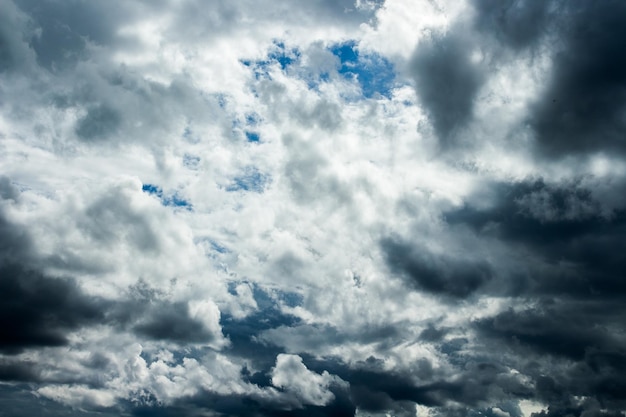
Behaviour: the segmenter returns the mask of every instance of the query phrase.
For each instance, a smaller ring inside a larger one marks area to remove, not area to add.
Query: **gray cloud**
[[[534,387],[524,395],[528,398],[534,398],[551,405],[546,415],[564,413],[575,415],[592,415],[593,404],[577,405],[574,396],[584,396],[597,399],[609,415],[624,407],[621,393],[625,342],[617,330],[626,319],[620,307],[624,299],[623,270],[623,247],[623,208],[606,206],[601,193],[577,183],[548,184],[540,179],[492,186],[496,198],[488,202],[480,201],[481,208],[469,206],[445,213],[449,225],[470,227],[482,239],[493,239],[495,244],[508,246],[511,257],[499,259],[510,270],[511,304],[515,307],[474,322],[480,345],[503,353],[485,355],[489,360],[507,364],[532,379]],[[524,253],[525,265],[520,266],[514,258]],[[622,188],[619,182],[611,185],[615,193]],[[555,363],[568,364],[562,368]]]
[[[475,0],[473,3],[477,14],[475,22],[477,30],[491,34],[500,42],[514,49],[518,50],[535,44],[546,31],[549,18],[553,18],[550,12],[554,2],[538,0],[508,0],[504,1],[488,0]]]
[[[0,73],[4,72],[11,73],[18,72],[29,68],[34,59],[34,55],[28,45],[29,38],[34,35],[33,29],[29,24],[29,18],[18,8],[11,2],[4,2],[0,7],[1,22],[0,37]]]
[[[16,354],[28,348],[50,346],[62,346],[68,343],[67,334],[82,327],[98,323],[103,317],[103,301],[84,294],[73,280],[49,277],[36,268],[28,265],[34,260],[32,254],[32,239],[26,231],[8,221],[5,214],[0,212],[0,352]],[[21,378],[28,373],[28,367],[15,363],[5,369],[5,377],[12,375]],[[4,192],[3,197],[16,198],[14,190],[6,178],[3,178],[3,188],[12,192]]]
[[[190,317],[188,307],[182,303],[160,303],[155,305],[147,312],[142,320],[134,326],[134,330],[140,335],[151,339],[162,340],[167,340],[184,343],[194,343],[211,341],[216,337],[201,322]]]
[[[496,185],[496,199],[492,206],[480,209],[470,205],[445,213],[446,221],[453,225],[466,225],[483,237],[491,237],[503,242],[526,247],[537,260],[547,262],[546,268],[533,268],[532,264],[528,266],[529,280],[525,291],[585,297],[600,296],[607,297],[624,295],[624,285],[622,275],[625,265],[621,253],[626,247],[624,236],[624,209],[620,207],[609,211],[595,198],[590,190],[573,184],[549,185],[542,180]],[[623,186],[618,184],[613,191],[619,193]]]
[[[626,130],[626,109],[624,105],[626,94],[626,62],[621,51],[621,41],[626,35],[626,11],[621,1],[609,1],[596,4],[582,1],[558,3],[560,12],[558,39],[554,59],[554,64],[547,87],[531,111],[531,124],[536,132],[539,151],[553,158],[571,154],[583,155],[588,152],[623,152],[625,148],[623,137]]]
[[[487,283],[493,278],[493,273],[488,263],[484,261],[459,259],[446,255],[439,256],[431,253],[426,248],[412,247],[411,245],[393,238],[386,238],[381,241],[381,246],[386,262],[392,271],[405,276],[410,284],[414,285],[418,289],[435,295],[459,299],[467,297]]]
[[[46,277],[36,271],[29,270],[20,265],[7,264],[0,268],[0,293],[2,293],[2,305],[0,312],[2,327],[0,334],[0,349],[9,353],[20,352],[23,348],[43,346],[60,346],[68,343],[66,334],[83,326],[98,323],[103,317],[99,301],[86,296],[71,282]]]
[[[456,142],[455,137],[460,129],[472,118],[475,98],[485,79],[484,70],[479,63],[472,62],[472,52],[478,45],[473,43],[471,32],[452,31],[445,34],[435,33],[427,40],[419,44],[411,60],[409,70],[415,81],[416,92],[432,123],[443,147],[447,148]]]
[[[476,323],[480,333],[491,346],[499,346],[502,352],[514,352],[515,367],[534,381],[533,397],[550,404],[550,412],[572,408],[572,415],[582,415],[590,404],[578,405],[575,396],[583,396],[599,400],[606,412],[616,412],[624,407],[622,391],[626,383],[622,375],[626,363],[623,352],[625,342],[614,332],[624,320],[623,314],[611,310],[610,302],[569,302],[565,300],[548,300],[534,308],[522,311],[505,311],[494,317],[481,320]],[[559,363],[569,364],[563,367]]]
[[[171,302],[141,282],[130,290],[131,300],[107,300],[85,294],[72,278],[50,277],[33,265],[38,263],[31,238],[28,232],[0,216],[0,324],[0,351],[12,355],[18,354],[26,349],[50,346],[64,346],[68,344],[68,334],[81,328],[102,325],[110,325],[121,331],[129,328],[143,338],[188,343],[214,342],[218,336],[201,321],[192,317],[186,303]],[[20,380],[29,375],[35,375],[36,364],[29,365],[13,362],[2,366],[4,378],[12,377]],[[6,178],[1,183],[12,192],[12,187]],[[101,224],[103,228],[112,229],[112,224]]]
[[[120,125],[120,115],[114,110],[105,106],[99,105],[89,109],[85,117],[82,118],[78,123],[76,129],[76,133],[81,139],[88,140],[96,140],[101,138],[105,138],[111,134],[115,133]]]

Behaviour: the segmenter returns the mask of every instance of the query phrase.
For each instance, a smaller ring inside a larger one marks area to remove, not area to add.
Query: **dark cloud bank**
[[[388,268],[416,290],[429,293],[447,302],[472,302],[484,295],[510,297],[510,308],[494,316],[476,320],[471,324],[477,338],[472,362],[477,357],[495,370],[485,386],[485,400],[497,401],[487,388],[497,383],[498,366],[506,365],[531,378],[531,385],[506,393],[511,398],[536,399],[550,407],[538,415],[620,415],[626,407],[626,380],[623,376],[626,356],[624,301],[626,296],[626,213],[623,196],[609,203],[605,195],[622,196],[626,190],[622,178],[611,178],[600,184],[588,179],[565,183],[551,183],[547,178],[488,184],[493,200],[487,207],[481,196],[469,200],[463,207],[443,213],[444,221],[452,232],[468,231],[483,244],[506,249],[511,259],[485,260],[468,248],[466,259],[453,258],[448,254],[433,254],[418,243],[390,236],[379,243]],[[532,103],[526,120],[533,133],[536,157],[556,161],[573,157],[582,159],[599,154],[623,154],[626,135],[625,122],[626,62],[620,50],[626,36],[625,3],[617,1],[598,2],[498,1],[474,1],[476,15],[473,23],[427,39],[417,48],[411,66],[417,92],[444,149],[459,145],[458,131],[473,119],[473,106],[490,69],[471,62],[468,51],[479,41],[497,57],[501,47],[515,54],[549,45],[553,50],[554,65],[544,88]],[[461,398],[460,403],[472,404],[471,398]]]
[[[435,369],[427,358],[409,368],[390,371],[377,359],[348,364],[339,357],[318,357],[301,351],[306,366],[313,372],[334,374],[350,385],[329,385],[335,399],[325,406],[306,405],[295,409],[284,403],[242,394],[220,395],[208,391],[161,406],[120,405],[114,410],[99,410],[114,415],[121,410],[135,416],[226,415],[257,416],[352,416],[357,411],[413,416],[415,403],[431,407],[436,416],[495,416],[494,406],[514,417],[522,415],[516,400],[534,400],[549,407],[535,416],[624,416],[626,397],[626,199],[605,197],[626,195],[624,179],[614,179],[594,188],[596,180],[556,184],[545,178],[487,184],[494,198],[487,205],[468,203],[441,214],[446,231],[468,235],[485,245],[501,249],[511,257],[485,259],[468,248],[464,256],[429,251],[416,237],[387,236],[378,243],[390,276],[399,278],[408,289],[432,296],[450,308],[476,302],[483,297],[505,297],[511,306],[497,314],[467,321],[464,336],[454,336],[455,330],[429,323],[419,335],[420,342],[430,345],[449,362],[454,374]],[[480,88],[489,76],[489,67],[474,63],[468,53],[470,42],[484,42],[485,48],[503,48],[513,53],[552,44],[555,62],[549,79],[529,110],[527,122],[533,132],[535,152],[540,159],[584,158],[599,153],[622,155],[626,149],[626,4],[622,1],[503,1],[475,0],[476,20],[446,34],[435,34],[418,46],[410,66],[418,95],[444,148],[455,147],[459,131],[473,119],[473,108]],[[191,316],[185,304],[173,302],[141,283],[129,290],[128,300],[108,300],[87,295],[72,277],[49,277],[32,250],[31,235],[0,215],[0,379],[11,384],[0,386],[0,399],[5,415],[23,415],[34,407],[48,410],[48,415],[93,415],[90,410],[70,410],[25,393],[45,379],[35,363],[14,359],[19,353],[67,345],[70,333],[101,326],[135,334],[141,340],[164,340],[182,346],[211,341],[215,336]],[[242,379],[262,387],[271,386],[270,372],[283,348],[255,338],[267,329],[302,325],[297,318],[284,314],[259,290],[254,294],[260,310],[244,319],[222,316],[223,333],[232,341],[225,353],[248,360],[257,371],[242,370]],[[45,23],[73,18],[45,13],[29,1],[21,6],[50,33],[32,44],[39,65],[55,72],[84,53],[83,35],[100,42],[112,42],[104,23],[67,26]],[[77,124],[76,134],[83,139],[96,139],[119,124],[119,115],[106,107],[95,107]],[[8,72],[23,58],[13,31],[1,30],[0,71]],[[2,200],[17,200],[19,193],[7,179],[0,180]]]
[[[481,87],[488,78],[490,67],[496,66],[503,50],[514,53],[547,47],[551,49],[553,65],[545,87],[531,107],[527,120],[534,133],[538,155],[551,158],[600,152],[623,152],[626,117],[625,98],[626,91],[625,60],[621,50],[625,33],[625,4],[619,0],[602,2],[572,1],[508,0],[504,1],[476,0],[473,3],[476,14],[473,22],[455,27],[443,34],[435,33],[421,42],[418,46],[410,65],[410,71],[414,78],[418,95],[444,148],[459,144],[460,136],[457,132],[472,120],[474,105]],[[478,63],[472,60],[471,53],[479,51],[491,59]]]

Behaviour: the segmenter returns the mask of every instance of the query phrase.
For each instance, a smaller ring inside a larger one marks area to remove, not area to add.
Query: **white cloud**
[[[288,392],[293,394],[304,404],[308,404],[322,406],[327,404],[334,399],[334,395],[329,389],[330,384],[345,384],[345,382],[325,371],[321,375],[311,371],[302,363],[302,358],[297,355],[279,354],[276,359],[276,364],[272,371],[272,384],[277,387],[285,389]]]

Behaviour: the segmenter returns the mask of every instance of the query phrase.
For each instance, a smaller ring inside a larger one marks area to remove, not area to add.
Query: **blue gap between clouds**
[[[228,283],[228,293],[237,296],[236,287],[240,284],[248,284],[252,290],[252,296],[257,305],[257,311],[241,321],[252,321],[257,332],[286,325],[292,326],[300,322],[299,318],[281,312],[281,304],[291,307],[302,305],[303,299],[302,295],[294,292],[266,289],[253,282],[243,281],[232,281]],[[237,321],[235,318],[229,317],[227,318],[232,321]]]
[[[178,197],[176,194],[169,196],[164,196],[161,188],[155,185],[146,183],[142,187],[142,191],[155,196],[159,198],[161,202],[164,206],[177,207],[191,209],[191,204],[187,201]]]
[[[208,241],[211,246],[212,249],[217,252],[221,254],[230,253],[230,250],[224,246],[217,242],[213,240],[209,239]]]
[[[241,60],[242,64],[253,69],[256,80],[263,78],[272,79],[269,75],[269,67],[273,64],[278,63],[282,71],[284,71],[291,65],[299,59],[301,54],[297,48],[287,49],[282,41],[274,41],[273,45],[267,55],[267,59],[254,61],[250,60]]]
[[[247,113],[244,118],[246,128],[243,132],[247,141],[253,143],[259,143],[261,138],[259,133],[253,129],[260,124],[261,118],[257,113]],[[241,120],[238,118],[232,121],[232,131],[235,136],[239,136],[243,124]]]
[[[253,142],[258,143],[260,140],[260,136],[258,133],[250,131],[245,131],[245,135],[248,142]]]
[[[255,126],[259,124],[261,120],[261,116],[257,113],[252,112],[254,113],[247,113],[245,116],[245,121],[247,125],[251,126]]]
[[[253,128],[259,125],[261,121],[261,117],[256,113],[249,113],[245,115],[245,124],[249,127]],[[248,142],[256,143],[260,142],[260,135],[258,132],[251,130],[246,130],[245,135]]]
[[[370,54],[361,54],[358,49],[355,41],[348,41],[343,43],[333,45],[329,48],[330,52],[339,58],[340,62],[340,67],[338,71],[345,79],[357,81],[362,89],[364,97],[368,98],[372,98],[379,95],[387,98],[391,98],[391,91],[395,78],[395,71],[392,63],[385,58],[376,53]]]
[[[271,344],[261,342],[255,337],[267,330],[278,328],[283,326],[292,327],[300,325],[301,321],[298,317],[282,312],[281,303],[286,299],[292,300],[292,304],[302,302],[301,295],[294,293],[285,293],[267,288],[263,288],[256,284],[245,281],[238,281],[228,283],[229,294],[236,295],[236,286],[241,283],[247,283],[251,288],[253,297],[257,305],[257,309],[253,311],[244,318],[236,318],[225,312],[220,316],[220,323],[223,333],[232,342],[227,349],[233,355],[243,357],[255,368],[259,370],[253,374],[246,366],[241,370],[243,379],[260,386],[271,386],[271,379],[267,377],[275,363],[277,355],[285,352],[284,348]]]

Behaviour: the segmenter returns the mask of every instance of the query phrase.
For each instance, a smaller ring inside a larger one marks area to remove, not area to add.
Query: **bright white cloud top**
[[[622,416],[626,405],[626,256],[626,63],[622,51],[626,33],[626,3],[548,0],[406,1],[402,0],[226,1],[168,0],[152,1],[0,0],[0,415],[267,416]]]

